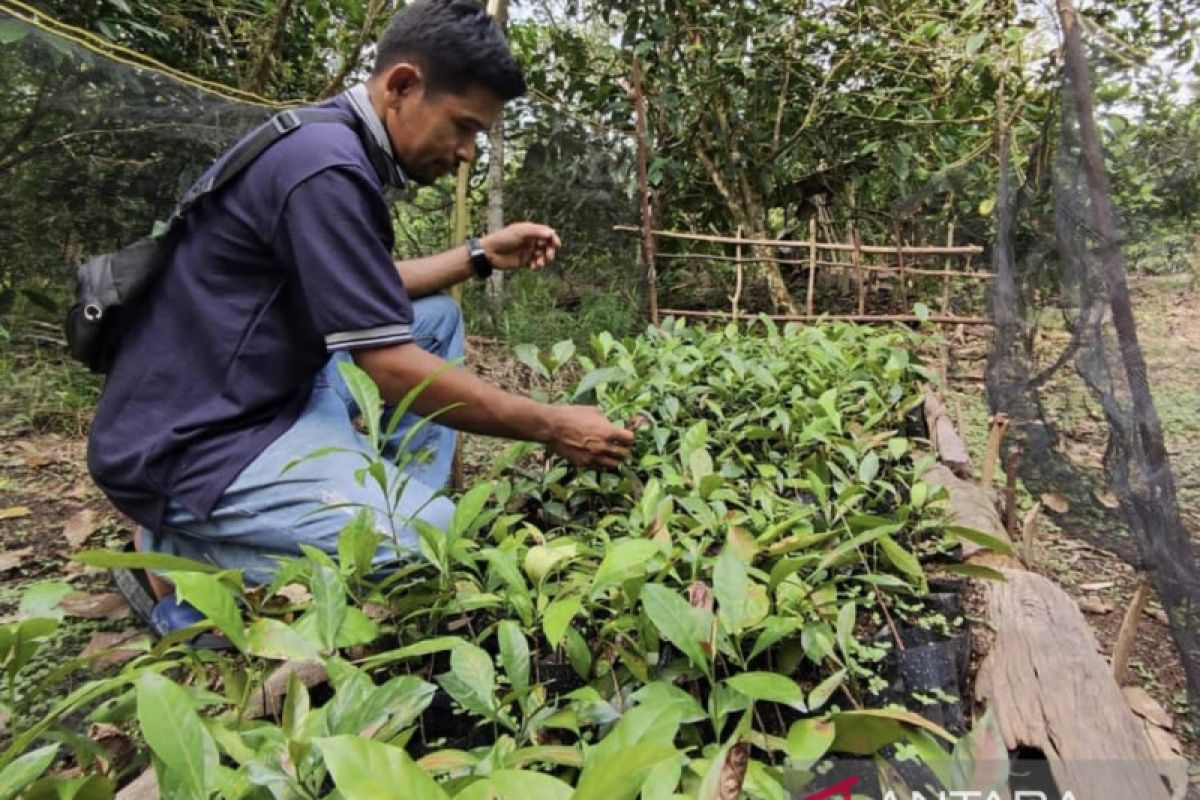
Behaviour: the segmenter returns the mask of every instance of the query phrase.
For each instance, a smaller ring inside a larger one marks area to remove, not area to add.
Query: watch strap
[[[495,269],[480,240],[475,237],[468,237],[466,241],[471,268],[476,277],[482,280],[490,276]]]

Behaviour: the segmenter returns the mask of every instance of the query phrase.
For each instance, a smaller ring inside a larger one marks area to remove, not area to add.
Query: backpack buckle
[[[285,134],[301,125],[301,120],[294,110],[288,109],[277,114],[272,118],[272,122],[277,131],[281,134]]]

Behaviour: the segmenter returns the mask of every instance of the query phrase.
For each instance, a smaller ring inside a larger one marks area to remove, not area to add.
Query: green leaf
[[[647,615],[660,634],[686,655],[693,665],[701,669],[711,680],[711,660],[705,650],[712,629],[712,615],[702,609],[694,608],[672,590],[659,584],[647,584],[641,590],[641,600]]]
[[[809,718],[796,721],[789,730],[786,743],[788,757],[794,761],[804,764],[811,764],[822,758],[829,750],[835,739],[835,725],[826,719]]]
[[[43,774],[56,757],[60,745],[52,744],[24,754],[7,765],[0,773],[0,799],[7,800],[18,797],[21,791]]]
[[[344,585],[341,576],[336,570],[324,565],[320,565],[315,568],[312,581],[313,607],[315,614],[317,638],[325,650],[331,650],[337,647],[338,633],[347,614],[347,605]]]
[[[735,634],[740,633],[746,623],[748,598],[751,584],[745,563],[736,554],[731,547],[726,547],[716,561],[713,577],[713,590],[717,605],[718,616],[727,632]]]
[[[403,798],[407,800],[449,800],[449,796],[434,779],[413,761],[402,748],[349,735],[313,739],[323,756],[337,789],[345,800],[382,800],[386,798]]]
[[[524,364],[541,377],[547,379],[551,377],[550,373],[539,357],[538,348],[531,344],[519,344],[514,349],[514,355]]]
[[[913,312],[920,322],[928,322],[931,315],[931,311],[928,305],[922,302],[916,302],[913,307]]]
[[[656,680],[644,685],[631,695],[633,700],[642,706],[671,711],[678,714],[681,722],[692,723],[704,720],[707,715],[698,700],[690,693],[664,680]]]
[[[543,631],[551,648],[557,648],[573,618],[582,610],[582,599],[576,595],[572,595],[553,601],[544,611],[542,621]]]
[[[890,563],[906,575],[916,580],[919,585],[925,580],[924,570],[916,557],[888,535],[880,537],[879,542],[884,555]]]
[[[375,515],[370,509],[362,508],[339,534],[337,543],[338,559],[343,570],[349,570],[364,579],[374,572],[374,559],[380,544],[385,538],[376,530]]]
[[[577,546],[572,544],[554,546],[536,545],[530,548],[526,553],[523,564],[526,574],[536,583],[540,583],[560,561],[566,560],[576,556],[578,552]]]
[[[533,798],[551,800],[570,800],[573,790],[571,786],[558,778],[532,771],[518,770],[495,770],[454,795],[455,800],[529,800]]]
[[[379,634],[379,625],[371,619],[358,607],[348,606],[340,624],[334,633],[332,649],[365,645],[375,640]],[[320,649],[328,649],[322,640],[319,631],[319,618],[314,611],[309,611],[291,627],[300,635],[307,638],[312,645]]]
[[[636,797],[650,772],[660,764],[679,757],[675,747],[669,743],[652,741],[603,752],[599,757],[589,758],[579,777],[576,790],[571,800],[631,800]]]
[[[174,583],[178,598],[189,603],[203,614],[240,650],[245,651],[246,643],[243,620],[232,591],[228,586],[214,576],[193,572],[171,572],[168,577]]]
[[[795,681],[789,677],[769,672],[746,672],[730,677],[725,681],[728,686],[750,699],[780,703],[791,707],[801,712],[805,711],[803,691]]]
[[[773,616],[766,619],[763,630],[759,635],[748,659],[753,659],[786,637],[795,634],[800,628],[800,621],[792,618]]]
[[[573,340],[568,339],[557,342],[553,346],[551,352],[553,367],[555,371],[570,360],[577,349]]]
[[[858,471],[858,476],[861,483],[867,486],[871,485],[879,473],[880,463],[878,456],[873,451],[867,453],[859,464]]]
[[[964,563],[943,565],[939,567],[941,571],[952,574],[961,575],[969,578],[1002,582],[1007,582],[1006,576],[998,570],[982,565]]]
[[[595,574],[590,594],[591,599],[598,598],[607,589],[644,574],[647,569],[647,562],[661,550],[658,543],[648,539],[623,539],[618,541],[609,548]]]
[[[949,535],[972,542],[980,546],[1002,555],[1013,556],[1014,552],[1011,545],[998,538],[977,530],[961,526],[949,526],[945,529]]]
[[[527,639],[520,625],[512,620],[502,620],[499,624],[497,632],[499,642],[501,661],[506,676],[515,690],[522,691],[529,687],[530,662],[530,652]]]
[[[459,498],[455,506],[452,524],[452,534],[456,537],[469,533],[477,525],[480,514],[491,494],[492,486],[490,482],[482,482]]]
[[[6,20],[0,19],[0,45],[7,45],[12,44],[21,40],[27,35],[29,29],[13,20]]]
[[[214,776],[219,762],[219,756],[215,742],[205,727],[187,692],[171,680],[153,671],[145,671],[136,680],[137,713],[140,726],[147,743],[169,772],[190,797],[207,798],[212,787],[209,782],[210,776]]]
[[[586,374],[580,381],[572,397],[572,403],[577,401],[600,386],[623,378],[625,373],[620,368],[608,367],[594,370]]]
[[[169,555],[153,553],[135,553],[101,549],[81,552],[73,556],[71,560],[89,566],[107,569],[141,569],[159,571],[216,573],[221,570],[214,565]]]
[[[358,408],[363,421],[367,428],[368,441],[374,446],[380,447],[380,427],[382,408],[382,402],[378,388],[373,379],[352,361],[338,361],[338,370],[346,387]]]
[[[373,669],[412,658],[417,658],[440,652],[452,650],[466,642],[463,638],[456,636],[442,636],[420,641],[410,645],[370,657],[363,662],[364,668]]]
[[[1009,756],[1004,736],[990,708],[975,724],[971,731],[957,742],[951,755],[950,769],[952,785],[977,787],[984,794],[1002,791],[1009,774]]]
[[[464,685],[468,687],[487,708],[495,708],[495,669],[490,655],[480,647],[470,643],[464,643],[451,651],[451,671]]]
[[[847,673],[846,669],[840,669],[825,679],[810,691],[808,701],[810,710],[817,710],[824,706],[845,680]]]
[[[878,525],[873,529],[867,530],[843,542],[824,556],[817,566],[817,570],[824,570],[836,565],[862,547],[881,537],[900,530],[902,526],[898,524]]]
[[[76,590],[70,584],[62,581],[44,581],[26,589],[22,595],[18,609],[18,618],[45,617],[62,620],[65,614],[59,606],[60,601]]]
[[[564,648],[573,669],[583,680],[590,680],[593,661],[591,649],[577,629],[567,628]]]
[[[250,625],[246,632],[245,649],[249,654],[263,658],[302,662],[320,660],[319,651],[313,642],[280,620],[268,618],[260,618]]]
[[[836,728],[836,736],[831,750],[859,755],[870,755],[882,748],[903,738],[907,731],[906,727],[923,729],[949,742],[955,742],[955,737],[936,724],[915,713],[902,710],[886,709],[867,709],[835,713],[830,718]]]

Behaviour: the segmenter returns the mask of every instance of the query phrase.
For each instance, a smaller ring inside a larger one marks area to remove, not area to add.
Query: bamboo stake
[[[764,318],[780,322],[826,322],[901,323],[913,323],[926,322],[950,325],[992,325],[992,319],[979,317],[950,317],[932,316],[926,319],[909,314],[874,315],[868,314],[829,315],[825,314],[813,315],[780,315],[762,314]],[[663,308],[659,310],[662,316],[719,319],[730,319],[730,312]]]
[[[743,286],[743,279],[744,277],[741,244],[737,244],[736,249],[737,266],[735,291],[732,300],[732,315],[735,322],[739,315],[739,302]],[[737,230],[739,240],[742,236],[743,228],[740,225]]]
[[[1043,506],[1041,501],[1037,501],[1034,506],[1026,515],[1023,521],[1022,530],[1021,558],[1027,569],[1034,570],[1036,566],[1036,552],[1034,547],[1038,521]]]
[[[978,246],[958,246],[951,248],[935,246],[903,246],[900,250],[907,255],[982,255],[983,249]],[[654,237],[728,244],[736,244],[739,240],[735,237],[653,230]],[[811,244],[806,241],[749,238],[740,240],[744,245],[755,246],[788,247],[803,247]],[[895,254],[896,247],[872,245],[861,245],[857,248],[861,253],[876,254]],[[834,242],[817,243],[822,250],[852,252],[856,249],[854,245]],[[641,233],[641,227],[622,225],[613,226],[613,231],[631,233]]]
[[[1000,413],[992,417],[989,436],[981,468],[981,485],[987,488],[991,488],[996,465],[999,458],[1000,446],[1010,421],[1007,414]]]
[[[1118,633],[1112,656],[1113,675],[1118,685],[1122,685],[1127,675],[1128,665],[1135,641],[1140,618],[1148,601],[1150,588],[1150,578],[1148,573],[1142,573],[1136,590],[1124,617]]]
[[[950,285],[950,277],[951,273],[950,262],[948,258],[944,258],[942,264],[942,293],[940,310],[942,315],[949,315]],[[942,342],[940,348],[940,355],[941,375],[944,381],[949,381],[950,356],[951,354],[948,339]],[[946,247],[953,247],[954,231],[954,224],[952,220],[948,226]]]
[[[950,290],[950,277],[952,273],[949,260],[947,259],[943,261],[943,270],[941,308],[942,315],[949,314]],[[953,248],[953,244],[955,229],[953,221],[951,221],[948,227],[947,236],[947,249]]]
[[[753,257],[741,257],[716,254],[694,253],[656,253],[656,260],[685,260],[735,263],[739,261],[749,264],[758,263],[759,260]],[[806,265],[813,264],[822,268],[846,268],[843,262],[803,259],[782,259],[772,259],[774,263],[786,265]],[[988,281],[994,278],[994,273],[980,272],[951,272],[951,278]],[[919,268],[908,266],[904,271],[909,275],[941,277],[945,274],[944,270]],[[860,268],[865,271],[894,274],[900,271],[898,267],[864,263]],[[795,246],[825,247],[824,243],[808,242],[799,242]],[[742,240],[742,244],[747,244],[752,240]],[[738,242],[735,238],[730,242]]]
[[[854,247],[852,254],[853,265],[856,272],[858,285],[858,313],[861,317],[866,314],[866,293],[865,272],[863,268],[862,255],[859,245],[859,237],[856,229],[852,227],[851,234],[851,241]]]
[[[1016,489],[1017,475],[1018,453],[1014,447],[1007,456],[1005,466],[1006,479],[1005,498],[1005,527],[1010,539],[1014,541],[1016,534],[1017,508]]]
[[[655,234],[653,230],[652,208],[648,178],[648,149],[645,99],[643,91],[640,61],[635,53],[632,60],[633,83],[636,123],[638,182],[640,199],[642,244],[644,277],[651,322],[657,327],[659,321],[656,266],[655,261]]]
[[[816,234],[817,222],[815,215],[809,219],[809,271],[807,287],[806,314],[811,318],[814,314],[814,299],[815,277],[817,266]]]

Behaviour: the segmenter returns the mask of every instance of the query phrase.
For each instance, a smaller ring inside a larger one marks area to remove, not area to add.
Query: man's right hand
[[[562,405],[552,406],[550,431],[546,446],[554,453],[581,467],[600,467],[613,469],[630,456],[630,446],[634,440],[634,433],[609,421],[596,407],[588,406]]]

